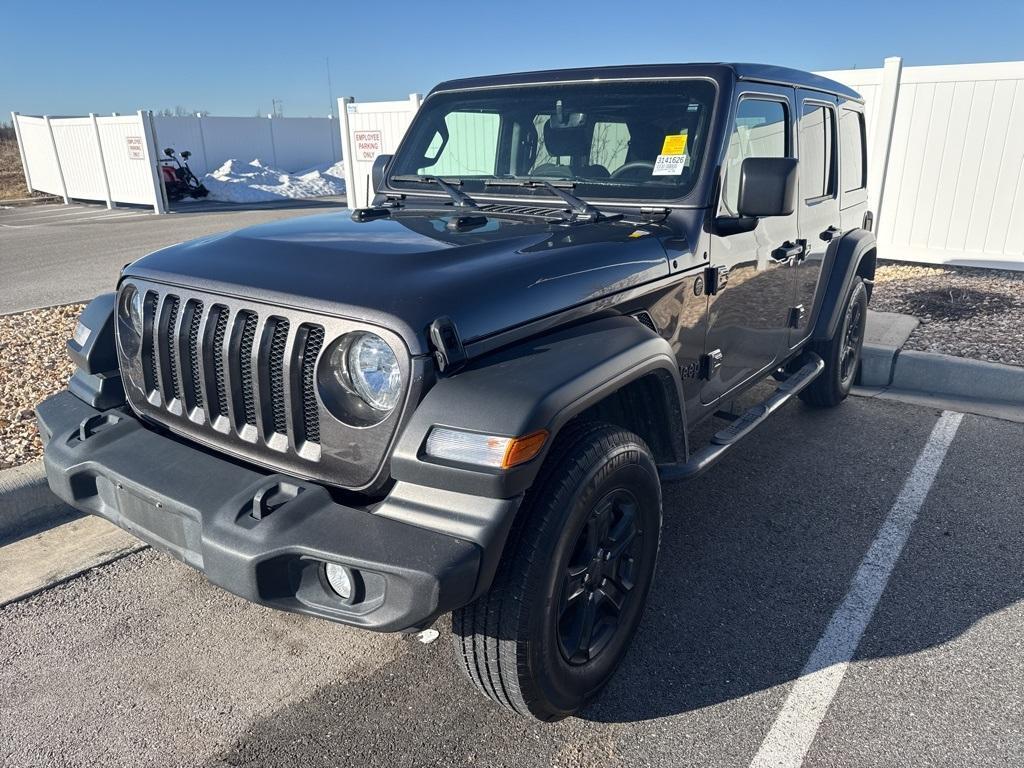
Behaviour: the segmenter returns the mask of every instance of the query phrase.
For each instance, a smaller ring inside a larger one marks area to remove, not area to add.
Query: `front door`
[[[710,298],[705,351],[705,372],[708,377],[701,391],[702,403],[711,403],[780,362],[788,350],[790,309],[793,303],[794,287],[790,257],[799,239],[796,212],[788,216],[763,218],[752,231],[712,236],[709,257],[711,269],[718,270],[720,287]],[[751,83],[735,106],[732,130],[722,170],[722,191],[717,213],[721,217],[735,217],[737,213],[739,178],[742,161],[749,157],[793,157],[794,89]]]
[[[838,159],[836,100],[833,96],[801,89],[797,93],[800,104],[799,131],[799,154],[800,162],[798,202],[799,229],[805,246],[803,254],[794,262],[793,272],[795,285],[793,320],[790,336],[790,347],[794,348],[809,335],[816,294],[827,249],[832,239],[839,234]]]

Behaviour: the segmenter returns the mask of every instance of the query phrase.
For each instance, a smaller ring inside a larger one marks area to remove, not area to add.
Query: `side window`
[[[418,173],[457,176],[491,175],[495,173],[500,121],[499,114],[486,112],[451,112],[444,117],[447,136],[438,131],[426,149],[425,157],[435,160],[428,167],[420,168]]]
[[[815,103],[804,103],[800,125],[800,157],[802,196],[807,200],[827,196],[834,196],[837,190],[836,175],[836,138],[835,112],[833,108]]]
[[[842,161],[843,191],[850,192],[865,188],[867,184],[866,173],[866,146],[864,117],[862,113],[853,110],[843,109],[840,118],[840,139],[842,151]]]
[[[731,213],[737,212],[741,161],[749,157],[787,157],[790,144],[786,105],[779,101],[757,98],[743,98],[739,103],[732,133],[726,155],[723,200],[725,208]]]
[[[620,122],[595,122],[594,127],[589,160],[589,164],[603,166],[608,172],[613,172],[625,164],[629,148],[630,134],[627,124]]]

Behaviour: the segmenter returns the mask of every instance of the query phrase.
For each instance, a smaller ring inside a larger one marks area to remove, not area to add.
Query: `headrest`
[[[589,151],[589,131],[585,122],[578,125],[562,127],[555,126],[550,119],[544,126],[544,137],[545,147],[549,155],[558,157],[569,156],[575,157],[587,155]]]

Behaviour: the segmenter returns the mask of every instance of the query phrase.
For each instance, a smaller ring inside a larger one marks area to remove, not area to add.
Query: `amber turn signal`
[[[542,449],[549,435],[548,430],[540,430],[526,436],[513,439],[506,449],[501,465],[504,470],[526,462],[536,457]]]

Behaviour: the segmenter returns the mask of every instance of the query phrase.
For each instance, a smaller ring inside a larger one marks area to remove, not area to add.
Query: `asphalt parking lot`
[[[805,766],[1024,765],[1024,611],[1023,424],[855,397],[839,408],[823,413],[792,403],[699,480],[666,488],[664,533],[657,577],[635,645],[604,695],[580,716],[549,726],[511,717],[474,694],[453,662],[446,619],[439,640],[428,646],[262,609],[220,592],[183,564],[147,549],[0,610],[0,765],[248,765],[729,766],[798,764],[802,753],[781,722],[808,737]],[[849,637],[857,615],[867,621],[849,664],[812,668],[833,631]],[[872,585],[884,588],[877,604],[865,602]],[[944,428],[947,441],[938,455],[933,444]],[[821,675],[837,685],[832,698]]]
[[[0,314],[88,300],[114,287],[120,270],[125,264],[152,251],[184,240],[273,220],[314,214],[344,207],[344,199],[320,198],[314,200],[291,200],[241,206],[202,201],[179,204],[171,213],[159,216],[144,208],[117,208],[109,211],[102,205],[75,203],[69,205],[53,204],[0,208]],[[69,259],[69,242],[74,258]]]

